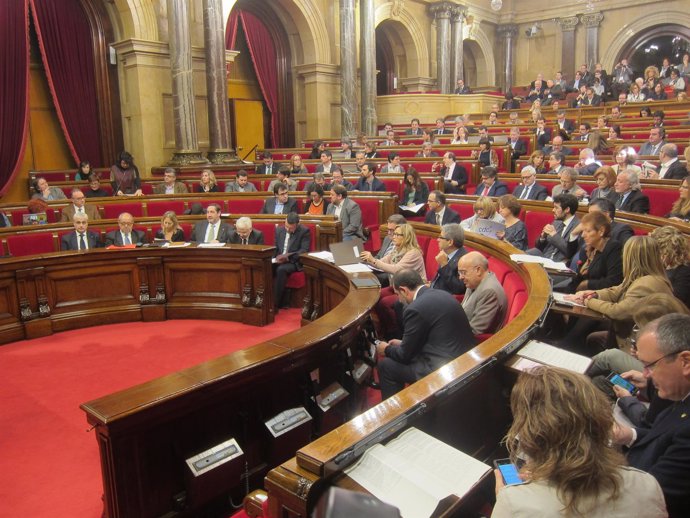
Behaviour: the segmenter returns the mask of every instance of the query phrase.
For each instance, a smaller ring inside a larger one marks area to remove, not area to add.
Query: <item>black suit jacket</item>
[[[601,97],[595,94],[592,98],[591,100],[587,97],[585,96],[580,103],[581,106],[599,106],[601,103]]]
[[[454,253],[445,266],[438,268],[437,273],[431,284],[432,288],[446,291],[452,294],[464,294],[466,289],[464,282],[459,279],[457,268],[458,262],[461,257],[467,253],[467,251],[463,246]]]
[[[209,224],[207,220],[196,224],[193,228],[190,241],[200,243],[205,242]],[[219,222],[219,227],[216,236],[218,242],[223,243],[227,243],[229,237],[233,230],[233,227],[227,223]]]
[[[488,192],[488,196],[494,197],[498,197],[510,193],[507,185],[497,180],[490,187]],[[483,182],[482,182],[477,185],[475,192],[475,195],[480,196],[483,190],[484,190],[485,186]]]
[[[461,306],[454,297],[445,291],[422,287],[419,291],[415,300],[405,308],[403,316],[404,335],[399,346],[388,346],[385,350],[385,355],[395,361],[412,367],[418,379],[441,367],[473,347],[475,343],[467,316]]]
[[[61,245],[60,247],[61,251],[75,250],[79,250],[78,245],[78,239],[77,232],[73,231],[68,234],[63,235],[61,239]],[[89,249],[101,247],[99,236],[95,233],[87,230],[86,234],[86,238]]]
[[[565,131],[570,135],[571,134],[575,131],[575,125],[573,121],[568,119],[564,120],[563,128],[560,128],[560,126],[557,120],[555,123],[559,130],[560,129],[561,129]]]
[[[374,177],[372,181],[371,186],[369,186],[364,178],[360,176],[360,177],[351,190],[367,192],[368,191],[385,192],[386,190],[385,184],[380,180],[378,178]]]
[[[527,149],[525,141],[519,139],[515,144],[515,147],[511,149],[511,159],[516,160],[527,153]],[[507,145],[511,146],[511,142],[509,140]]]
[[[554,220],[552,224],[557,232],[552,236],[546,236],[540,235],[535,244],[538,249],[542,251],[544,257],[551,259],[558,262],[568,259],[573,255],[575,251],[569,244],[570,233],[579,223],[578,217],[573,217],[569,223],[564,235],[563,236],[564,222],[560,220]]]
[[[688,176],[688,171],[685,165],[680,162],[676,161],[669,167],[665,174],[664,179],[676,179],[681,180]]]
[[[622,244],[618,241],[614,239],[609,239],[601,253],[596,255],[591,262],[585,275],[580,274],[581,267],[586,257],[584,239],[580,238],[576,241],[570,243],[580,244],[579,258],[581,262],[578,267],[578,273],[571,283],[573,293],[581,281],[586,279],[588,283],[587,289],[593,290],[597,290],[619,285],[623,279],[622,256]]]
[[[531,187],[529,191],[528,197],[525,199],[534,200],[539,200],[544,201],[548,196],[548,191],[546,187],[535,182]],[[516,198],[520,198],[525,188],[525,185],[520,184],[514,190],[513,194]]]
[[[611,224],[611,239],[618,241],[623,247],[628,239],[634,235],[634,230],[630,225],[614,221]]]
[[[276,206],[276,198],[274,197],[266,200],[261,210],[260,214],[273,214]],[[297,201],[294,199],[289,197],[283,207],[282,214],[288,214],[292,212],[297,213]]]
[[[542,149],[548,146],[551,139],[551,132],[549,128],[545,128],[543,133],[537,137],[537,149]],[[537,135],[537,131],[535,128],[534,134]]]
[[[274,161],[272,164],[271,169],[271,173],[269,174],[275,175],[279,170],[282,165],[282,164],[278,163]],[[268,174],[266,171],[266,167],[264,163],[256,167],[256,174]]]
[[[650,202],[648,197],[638,190],[634,190],[628,195],[623,205],[616,204],[616,209],[624,211],[645,214],[649,213]]]
[[[459,214],[446,206],[441,223],[443,225],[453,223],[461,223],[461,218]],[[428,211],[425,217],[425,223],[430,224],[436,224],[436,213],[433,211]]]
[[[452,186],[448,180],[445,180],[444,190],[446,193],[463,194],[465,193],[465,186],[468,181],[468,176],[465,167],[456,162],[450,179],[459,182],[457,187]],[[447,167],[442,167],[439,174],[445,178],[447,171]]]
[[[264,245],[264,236],[262,232],[255,229],[252,229],[248,239],[248,244],[253,245]],[[230,234],[227,243],[232,244],[242,244],[242,238],[237,233],[234,229]]]
[[[299,270],[301,267],[299,260],[299,254],[306,253],[310,251],[310,232],[309,228],[298,224],[297,228],[289,240],[287,250],[284,250],[285,239],[287,230],[283,225],[276,227],[275,236],[275,243],[276,249],[273,256],[281,255],[286,253],[291,254],[288,259],[291,262],[296,264]]]
[[[670,518],[690,517],[690,397],[686,401],[675,403],[660,413],[649,428],[636,428],[638,438],[628,452],[627,459],[631,466],[647,472],[655,477],[663,491]]]
[[[111,246],[109,245],[120,246],[124,246],[121,235],[120,230],[116,230],[107,233],[105,239],[105,246]],[[145,233],[134,228],[131,232],[131,236],[132,244],[144,243],[145,239]]]

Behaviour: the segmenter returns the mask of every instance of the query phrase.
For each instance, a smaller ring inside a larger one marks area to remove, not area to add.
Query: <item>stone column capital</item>
[[[432,5],[429,7],[429,11],[435,19],[450,19],[453,9],[457,5],[450,2],[443,1]]]
[[[556,20],[559,25],[563,31],[574,31],[579,22],[579,19],[576,15],[571,17],[560,18]]]
[[[459,5],[454,5],[451,9],[451,20],[453,23],[462,22],[467,12],[467,7]]]
[[[602,12],[592,13],[584,14],[580,16],[580,22],[587,27],[598,27],[602,21],[604,16]]]
[[[497,26],[497,33],[504,38],[510,38],[515,37],[518,33],[518,26],[515,24],[505,24]]]

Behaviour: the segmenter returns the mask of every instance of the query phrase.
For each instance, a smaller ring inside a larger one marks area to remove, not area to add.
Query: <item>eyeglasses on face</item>
[[[397,232],[393,232],[393,236],[398,237],[402,237],[403,235],[403,233]]]
[[[648,363],[643,363],[643,371],[647,371],[652,372],[659,362],[664,359],[671,357],[671,356],[675,356],[681,352],[682,351],[678,351],[676,352],[670,353],[663,356],[652,362]]]

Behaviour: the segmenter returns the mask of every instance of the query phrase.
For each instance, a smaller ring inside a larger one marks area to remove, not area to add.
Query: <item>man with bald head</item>
[[[125,246],[141,244],[145,241],[145,233],[139,230],[133,229],[134,221],[133,216],[129,213],[124,212],[119,215],[118,222],[119,230],[112,231],[107,233],[105,243],[106,246]]]
[[[487,258],[477,251],[471,251],[461,257],[458,262],[458,277],[465,283],[466,291],[462,304],[469,321],[474,335],[493,333],[503,324],[507,310],[507,300],[504,290],[493,273],[489,270]]]

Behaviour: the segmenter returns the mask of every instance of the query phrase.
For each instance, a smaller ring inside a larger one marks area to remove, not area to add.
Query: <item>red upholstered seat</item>
[[[669,213],[673,204],[679,197],[677,189],[666,189],[650,187],[644,187],[642,192],[650,198],[650,215],[662,217]]]
[[[528,240],[528,247],[534,247],[537,239],[541,233],[544,226],[552,222],[554,218],[552,213],[548,212],[532,211],[527,211],[524,219],[527,230]]]
[[[285,283],[286,288],[294,289],[298,289],[303,288],[306,284],[306,279],[305,275],[303,271],[298,271],[289,275],[286,284]]]
[[[161,216],[168,211],[172,211],[176,213],[176,215],[182,215],[185,209],[184,206],[184,202],[181,200],[171,200],[169,201],[151,201],[147,203],[147,212],[148,216]]]
[[[141,203],[120,203],[116,204],[108,204],[104,205],[104,219],[117,219],[121,213],[126,212],[130,214],[135,217],[143,217],[143,209]]]
[[[23,222],[23,214],[29,214],[28,209],[25,208],[21,209],[10,210],[8,216],[14,226],[21,226]]]
[[[228,201],[229,207],[229,212],[233,214],[259,214],[265,202],[261,199],[233,199]]]
[[[46,232],[34,233],[14,235],[8,236],[6,240],[8,251],[12,256],[23,256],[46,253],[51,253],[55,251],[54,241],[52,233]]]
[[[142,183],[141,186],[142,193],[145,195],[152,195],[153,193],[153,184],[149,183]]]
[[[371,251],[380,249],[381,243],[379,232],[379,207],[382,202],[377,199],[361,199],[354,200],[360,205],[362,216],[362,222],[363,228],[368,230],[370,235],[364,246],[366,250]]]
[[[500,260],[493,257],[489,257],[488,260],[489,264],[489,268],[495,275],[499,283],[502,284],[508,273],[512,271],[509,265]]]
[[[180,227],[183,231],[184,235],[186,241],[189,241],[191,238],[191,233],[193,228],[193,224],[191,223],[180,223]]]
[[[435,278],[438,268],[438,264],[435,258],[438,254],[440,250],[437,239],[429,239],[428,246],[425,255],[425,268],[428,281],[429,280],[433,280]]]
[[[505,292],[508,306],[505,319],[504,324],[510,321],[513,317],[519,313],[527,300],[525,287],[524,283],[517,273],[513,271],[508,271],[502,284]]]
[[[221,212],[227,212],[225,202],[226,201],[221,199],[217,199],[209,200],[204,199],[202,200],[198,200],[190,201],[189,203],[190,207],[192,203],[196,203],[197,202],[199,203],[205,208],[212,204],[216,204],[220,206],[221,208]]]
[[[264,243],[267,245],[275,245],[275,229],[276,225],[273,223],[259,222],[253,221],[252,224],[253,228],[257,230],[262,232],[264,236]]]
[[[452,203],[454,204],[449,204],[450,208],[455,211],[459,213],[462,220],[468,219],[474,215],[474,209],[472,203]]]

